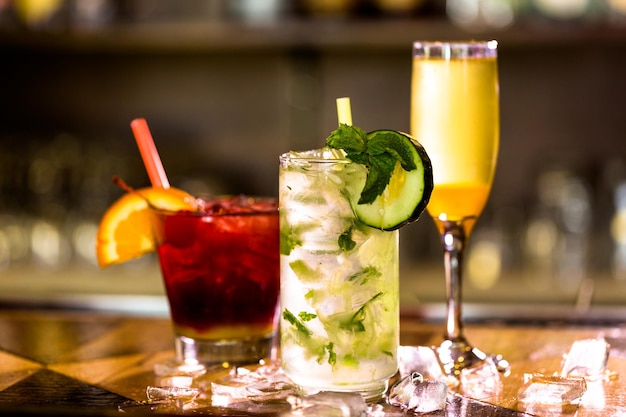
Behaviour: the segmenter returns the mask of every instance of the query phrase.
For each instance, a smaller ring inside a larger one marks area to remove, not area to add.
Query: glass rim
[[[196,211],[185,211],[187,210],[174,211],[152,208],[152,211],[160,215],[167,216],[190,217],[204,218],[205,217],[232,217],[241,216],[268,215],[278,214],[278,198],[273,196],[262,196],[239,194],[209,195],[202,195],[195,196],[195,199],[210,203],[220,201],[226,201],[238,197],[243,197],[247,199],[251,199],[255,202],[268,202],[273,204],[273,206],[265,206],[261,208],[257,208],[249,207],[242,210],[244,211],[231,211],[225,210],[220,212]]]
[[[328,164],[343,163],[345,164],[353,162],[346,157],[340,158],[323,158],[318,156],[314,157],[308,155],[304,155],[304,151],[302,156],[298,156],[292,152],[287,152],[280,155],[279,158],[280,162],[292,162],[302,164],[302,163],[321,164]]]
[[[412,47],[412,53],[413,57],[428,58],[456,59],[461,58],[497,58],[498,41],[494,40],[468,40],[466,41],[414,41]]]

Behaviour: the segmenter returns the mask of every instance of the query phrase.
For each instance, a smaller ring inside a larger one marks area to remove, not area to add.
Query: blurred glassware
[[[590,185],[584,177],[568,167],[547,167],[540,175],[537,182],[537,204],[533,209],[526,228],[524,246],[527,264],[527,276],[531,278],[531,284],[538,288],[549,288],[554,284],[566,293],[575,293],[588,272],[588,256],[591,224],[592,220],[592,197]]]
[[[558,20],[565,21],[583,18],[588,13],[592,3],[592,0],[532,0],[533,5],[541,15]]]
[[[605,0],[606,6],[608,9],[608,18],[609,22],[619,25],[626,25],[626,0]]]
[[[610,225],[610,231],[614,246],[612,269],[612,274],[615,279],[619,281],[626,281],[626,179],[615,187],[614,192],[614,201],[615,211],[611,218]]]
[[[64,0],[13,0],[13,7],[16,14],[21,21],[27,26],[31,28],[35,28],[44,25],[61,9],[64,4]]]
[[[502,29],[510,26],[514,23],[518,7],[518,0],[447,0],[446,5],[446,12],[449,19],[455,24],[466,29],[473,31],[481,31],[491,29]]]
[[[353,12],[359,0],[301,0],[303,7],[307,13],[315,17],[347,17]]]
[[[71,259],[71,247],[66,234],[60,224],[41,217],[34,222],[31,232],[31,240],[30,244],[32,252],[33,260],[35,264],[49,270],[55,270],[67,267]]]
[[[117,8],[115,2],[112,0],[74,0],[70,11],[71,15],[72,24],[76,26],[87,27],[93,27],[100,26],[111,23],[116,18]]]
[[[237,0],[230,2],[235,14],[245,22],[252,24],[268,24],[275,23],[281,16],[285,8],[284,0]]]
[[[474,233],[472,246],[468,247],[467,274],[469,283],[475,288],[482,290],[486,290],[493,287],[502,276],[505,249],[501,230],[494,228],[488,229],[479,229]]]
[[[0,269],[5,269],[11,266],[28,260],[30,253],[29,226],[26,218],[15,213],[3,213],[0,217]]]
[[[425,0],[373,0],[379,10],[385,15],[404,16],[410,16],[414,12],[420,8],[425,2]]]

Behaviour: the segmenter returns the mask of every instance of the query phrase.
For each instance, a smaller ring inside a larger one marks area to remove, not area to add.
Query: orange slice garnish
[[[107,209],[100,222],[96,242],[96,252],[98,263],[101,268],[131,260],[155,251],[160,239],[161,229],[159,218],[154,209],[158,209],[166,211],[197,211],[196,199],[188,193],[176,188],[144,188],[126,193],[116,201]]]

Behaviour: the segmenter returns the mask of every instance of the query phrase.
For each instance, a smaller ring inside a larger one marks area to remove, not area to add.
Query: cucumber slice
[[[433,187],[432,164],[424,148],[416,141],[407,135],[395,131],[383,130],[379,130],[368,133],[369,138],[379,133],[392,134],[403,140],[406,144],[404,148],[410,150],[410,158],[414,161],[416,168],[409,171],[404,170],[399,160],[395,166],[388,184],[382,194],[376,197],[372,203],[359,203],[360,195],[351,196],[351,204],[356,216],[365,224],[371,227],[387,231],[391,231],[418,220],[428,203]],[[364,183],[356,189],[363,189]]]

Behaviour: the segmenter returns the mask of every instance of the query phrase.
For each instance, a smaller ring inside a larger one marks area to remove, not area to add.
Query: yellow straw
[[[352,118],[351,111],[350,98],[348,97],[336,98],[337,107],[338,119],[339,124],[343,124],[352,125]]]

